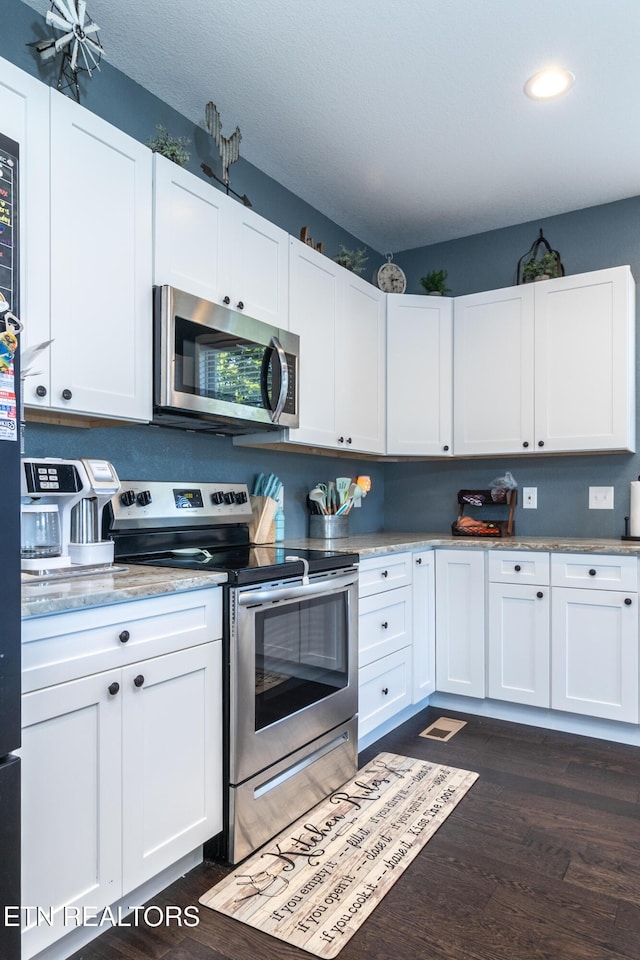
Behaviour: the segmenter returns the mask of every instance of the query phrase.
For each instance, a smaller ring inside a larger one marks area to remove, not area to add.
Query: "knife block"
[[[249,534],[250,542],[254,544],[270,543],[275,542],[275,524],[274,519],[277,506],[277,501],[270,497],[258,496],[251,495],[250,500],[252,511],[252,519],[249,524]]]

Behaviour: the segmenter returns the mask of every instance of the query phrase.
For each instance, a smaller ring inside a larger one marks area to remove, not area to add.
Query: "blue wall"
[[[561,457],[521,456],[501,459],[383,464],[371,462],[237,448],[228,439],[144,426],[85,430],[29,423],[26,432],[27,455],[102,456],[112,459],[122,479],[236,480],[251,483],[257,471],[276,472],[286,484],[287,536],[302,536],[306,530],[304,495],[311,484],[335,475],[365,473],[372,476],[374,488],[361,509],[351,513],[354,532],[390,530],[447,532],[456,513],[456,491],[462,487],[484,486],[507,469],[512,472],[520,486],[538,486],[538,510],[517,511],[517,533],[568,536],[620,536],[628,509],[628,483],[640,475],[640,456],[631,454]],[[409,292],[421,292],[419,278],[432,269],[446,268],[455,296],[514,284],[517,260],[537,237],[540,226],[553,247],[559,249],[568,274],[628,263],[640,277],[640,196],[626,200],[432,246],[397,253],[394,259],[407,271]],[[100,73],[83,84],[82,103],[144,143],[153,135],[156,123],[163,123],[172,134],[192,138],[192,158],[188,167],[201,177],[200,161],[215,167],[208,135],[105,62]],[[249,196],[256,211],[295,236],[304,224],[332,256],[341,244],[351,247],[367,246],[243,159],[231,169],[233,189]],[[43,68],[28,43],[44,35],[43,18],[19,0],[4,0],[0,55],[48,83],[56,84],[56,68]],[[612,512],[587,510],[588,485],[614,485],[616,507]],[[369,251],[372,264],[382,255]]]

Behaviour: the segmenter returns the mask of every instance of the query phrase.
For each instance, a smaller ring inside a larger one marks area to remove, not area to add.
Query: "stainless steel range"
[[[122,482],[121,492],[105,510],[105,534],[114,539],[116,560],[178,568],[226,571],[229,580],[224,589],[224,655],[225,831],[207,845],[206,854],[238,863],[355,774],[357,767],[357,601],[358,555],[326,551],[294,551],[278,545],[250,546],[248,531],[251,508],[246,484],[234,483]]]

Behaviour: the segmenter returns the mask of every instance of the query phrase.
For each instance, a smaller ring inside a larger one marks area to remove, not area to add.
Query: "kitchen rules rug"
[[[477,773],[388,753],[380,753],[345,784],[248,859],[201,897],[199,903],[317,956],[328,959],[336,956],[476,781]]]

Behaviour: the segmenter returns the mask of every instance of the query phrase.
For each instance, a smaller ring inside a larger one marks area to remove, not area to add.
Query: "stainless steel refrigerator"
[[[19,350],[15,345],[18,327],[10,317],[19,315],[19,205],[18,200],[19,146],[0,133],[0,910],[0,957],[4,960],[20,960],[20,930],[15,921],[17,910],[5,914],[5,907],[18,907],[20,903],[20,759],[12,753],[20,747],[21,646],[20,641],[20,527]]]

